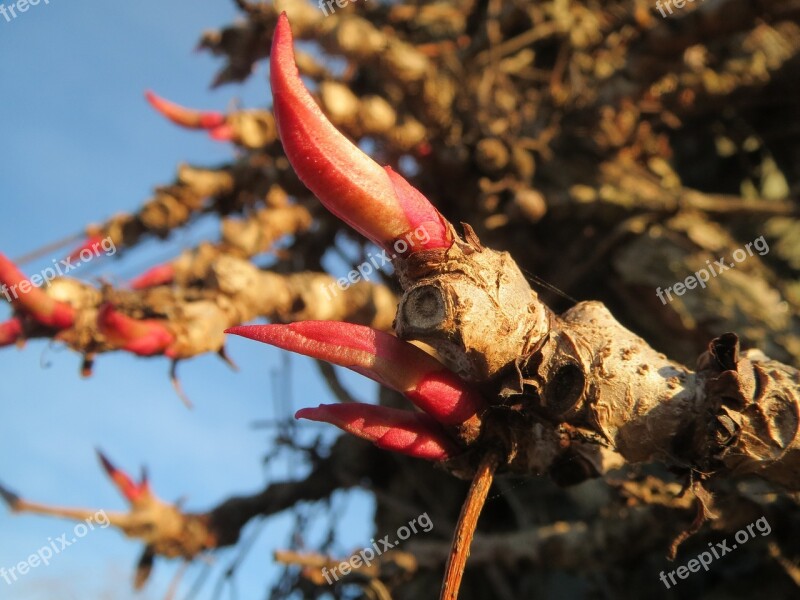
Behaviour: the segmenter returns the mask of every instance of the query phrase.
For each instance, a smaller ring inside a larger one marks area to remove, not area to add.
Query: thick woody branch
[[[201,251],[202,270],[196,271],[187,265],[186,272],[195,275],[203,273],[204,290],[161,287],[137,291],[124,290],[107,287],[99,290],[87,284],[65,278],[54,281],[45,292],[74,307],[77,312],[75,325],[58,333],[58,339],[76,351],[85,354],[95,354],[120,349],[125,345],[103,335],[98,319],[101,308],[109,303],[127,317],[158,322],[175,338],[169,350],[173,358],[188,358],[206,352],[217,352],[224,347],[225,329],[262,317],[278,322],[301,320],[340,320],[363,324],[385,330],[390,328],[396,302],[394,294],[385,286],[362,281],[342,290],[335,278],[327,274],[310,272],[283,274],[260,270],[249,262],[226,254],[218,255],[213,261],[204,261]],[[32,326],[25,333],[25,338],[50,337],[52,332]]]
[[[738,340],[732,333],[714,341],[696,373],[665,357],[618,323],[602,303],[582,302],[559,317],[553,315],[528,286],[514,263],[472,239],[469,244],[456,243],[448,252],[409,258],[401,268],[401,281],[405,288],[395,325],[399,337],[423,340],[435,347],[444,361],[461,375],[491,387],[496,393],[495,407],[485,415],[482,445],[503,450],[508,468],[535,473],[552,468],[565,453],[575,459],[582,455],[589,474],[598,463],[588,459],[587,444],[608,447],[630,463],[661,461],[670,466],[701,473],[706,477],[753,473],[792,489],[800,489],[800,417],[800,375],[795,369],[750,352],[740,359]]]
[[[216,213],[224,216],[231,213],[240,213],[255,206],[269,195],[274,184],[292,192],[306,193],[284,160],[280,158],[280,150],[273,144],[274,157],[267,153],[244,157],[235,163],[216,169],[206,169],[183,165],[179,167],[175,182],[157,187],[152,197],[135,213],[120,213],[103,223],[87,226],[86,233],[88,237],[110,238],[118,249],[133,247],[145,236],[150,235],[165,238],[173,231],[186,225],[200,214]]]

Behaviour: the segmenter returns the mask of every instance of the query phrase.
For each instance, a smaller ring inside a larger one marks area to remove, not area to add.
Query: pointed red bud
[[[234,141],[236,138],[236,133],[233,127],[227,123],[222,124],[222,125],[209,129],[209,136],[216,141]]]
[[[141,356],[150,356],[160,354],[169,354],[168,348],[174,343],[174,336],[161,321],[153,319],[137,320],[115,310],[109,303],[98,309],[98,327],[109,343],[117,347]]]
[[[86,241],[72,251],[68,256],[66,260],[68,261],[73,260],[78,260],[82,251],[87,250],[91,251],[93,256],[98,255],[97,250],[101,245],[101,243],[105,238],[99,234],[87,237]]]
[[[270,80],[273,96],[273,107],[280,137],[286,154],[301,181],[318,197],[328,210],[381,247],[391,250],[393,242],[420,228],[424,228],[426,241],[408,248],[411,253],[424,249],[447,248],[453,243],[447,222],[431,203],[400,175],[381,167],[337,130],[323,114],[301,81],[295,62],[292,35],[286,13],[281,13],[272,43]]]
[[[28,314],[38,322],[45,326],[57,329],[65,329],[71,327],[75,320],[75,309],[67,303],[55,300],[49,296],[42,290],[31,283],[12,261],[0,252],[0,294],[4,295],[18,311]]]
[[[140,483],[135,483],[130,476],[118,468],[97,448],[96,452],[104,470],[117,488],[126,499],[132,504],[136,503],[150,496],[151,492],[147,479],[144,475]]]
[[[129,285],[132,289],[137,290],[168,284],[174,280],[175,274],[174,266],[170,263],[158,265],[150,269],[144,273],[130,281]]]
[[[316,408],[305,408],[298,411],[294,417],[333,424],[347,432],[372,442],[380,448],[431,461],[441,461],[455,456],[458,452],[458,447],[448,437],[439,424],[427,415],[387,407],[356,403],[345,404],[321,405]]]
[[[174,123],[183,127],[193,129],[201,129],[212,130],[226,124],[226,116],[220,112],[208,111],[200,111],[189,109],[164,99],[158,96],[151,91],[146,91],[145,94],[147,100],[158,112]]]
[[[4,322],[0,323],[0,347],[2,347],[14,344],[22,336],[23,330],[21,319],[14,317]]]
[[[406,395],[415,405],[441,423],[454,426],[462,424],[484,409],[484,400],[463,381],[434,358],[415,346],[386,333],[365,326],[331,321],[305,321],[286,325],[255,325],[230,328],[227,332],[242,336],[349,368]]]

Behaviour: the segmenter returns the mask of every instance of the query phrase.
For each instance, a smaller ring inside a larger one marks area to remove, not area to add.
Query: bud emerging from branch
[[[207,130],[212,138],[221,141],[229,141],[233,139],[233,131],[227,123],[227,117],[222,113],[214,111],[200,111],[189,109],[161,98],[150,91],[146,91],[145,96],[149,103],[161,114],[174,123],[186,128]]]
[[[173,263],[165,263],[167,264],[158,265],[152,268],[130,281],[129,286],[135,290],[144,289],[161,285],[165,285],[170,283],[174,280],[175,274]]]
[[[67,257],[67,261],[72,260],[78,260],[80,253],[84,250],[95,251],[97,248],[105,238],[100,235],[91,235],[82,244],[74,249]]]
[[[19,318],[14,317],[4,322],[0,323],[0,347],[2,347],[14,344],[21,337],[23,330],[22,323]]]
[[[0,253],[0,294],[5,295],[15,309],[30,316],[43,325],[57,329],[66,329],[73,325],[75,318],[75,309],[67,303],[55,300],[49,296],[42,290],[31,283],[11,260],[7,258],[4,254]]]
[[[415,413],[387,407],[356,403],[346,404],[321,405],[316,408],[305,408],[298,411],[294,417],[333,424],[347,432],[372,442],[380,448],[431,461],[440,461],[450,459],[458,453],[458,448],[447,436],[438,423],[425,414]]]
[[[428,200],[399,174],[381,167],[337,130],[323,114],[301,81],[295,62],[290,25],[284,12],[279,18],[272,44],[270,81],[273,94],[273,106],[280,138],[287,156],[298,176],[332,213],[381,247],[389,249],[394,241],[419,228],[424,228],[429,241],[409,250],[413,252],[425,249],[448,248],[452,242],[449,224]]]
[[[115,485],[128,502],[133,505],[142,502],[151,498],[152,494],[147,477],[145,472],[143,471],[140,483],[135,483],[129,475],[115,466],[98,448],[96,452],[104,470]]]
[[[141,356],[150,356],[160,354],[169,354],[168,348],[175,342],[173,334],[169,331],[163,322],[154,319],[136,320],[115,310],[110,304],[106,304],[98,311],[98,327],[109,343],[119,348]]]
[[[413,345],[388,334],[365,326],[331,321],[307,321],[284,325],[255,325],[230,328],[226,331],[346,367],[404,394],[418,407],[439,422],[451,426],[458,426],[475,417],[485,406],[484,400],[465,383],[430,355]]]

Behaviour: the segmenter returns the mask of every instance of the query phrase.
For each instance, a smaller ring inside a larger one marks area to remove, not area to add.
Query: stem
[[[491,451],[484,456],[477,470],[462,508],[453,538],[446,568],[445,575],[439,600],[456,600],[469,554],[469,550],[477,524],[478,519],[493,481],[494,474],[500,460],[496,453]]]
[[[28,263],[46,256],[70,244],[75,243],[85,237],[84,232],[79,232],[52,243],[44,245],[37,249],[15,259],[14,261],[17,265],[22,266]]]

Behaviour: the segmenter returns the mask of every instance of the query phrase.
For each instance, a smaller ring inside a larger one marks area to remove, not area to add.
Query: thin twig
[[[768,547],[770,556],[782,567],[784,571],[793,581],[798,588],[800,588],[800,568],[784,556],[778,544],[774,542],[769,542]]]
[[[476,56],[475,61],[478,66],[484,66],[489,63],[492,58],[497,59],[517,51],[535,42],[558,33],[558,27],[554,24],[545,24],[532,28],[521,34],[504,42],[498,46],[484,50]]]
[[[33,261],[49,255],[58,250],[70,244],[76,243],[86,235],[82,232],[74,234],[52,243],[44,245],[37,249],[19,257],[14,260],[17,265],[22,266]]]
[[[177,375],[177,370],[178,360],[173,360],[171,365],[169,377],[174,390],[181,401],[187,409],[193,409],[193,404],[186,393],[184,391],[181,383]]]
[[[489,452],[482,460],[476,472],[461,511],[454,535],[445,571],[445,576],[439,600],[456,600],[466,564],[472,539],[475,531],[478,519],[493,481],[494,473],[499,463],[499,456],[493,452]]]
[[[180,585],[182,579],[186,571],[189,564],[189,561],[184,561],[178,569],[173,578],[165,595],[164,600],[173,600],[176,598]]]

